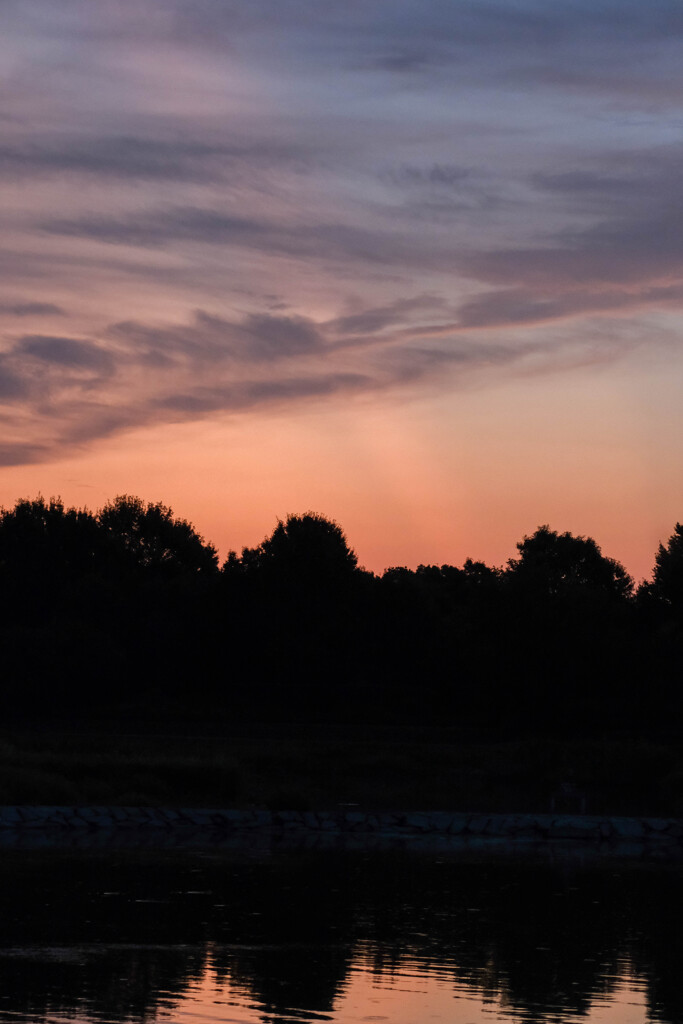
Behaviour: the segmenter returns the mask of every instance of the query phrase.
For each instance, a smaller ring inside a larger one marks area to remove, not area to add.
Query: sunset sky
[[[287,513],[314,510],[340,521],[362,564],[372,569],[477,558],[501,565],[539,524],[592,536],[638,578],[649,575],[657,545],[683,517],[683,4],[675,0],[213,0],[4,0],[0,9],[2,235],[0,239],[0,504],[40,493],[94,509],[120,492],[168,503],[222,550],[258,543]]]

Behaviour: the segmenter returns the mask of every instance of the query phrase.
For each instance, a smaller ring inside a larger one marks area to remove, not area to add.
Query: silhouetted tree
[[[95,570],[103,548],[103,541],[95,517],[85,509],[66,508],[60,498],[54,497],[47,500],[40,496],[32,500],[25,499],[17,501],[13,509],[0,509],[0,578],[13,577],[16,583],[20,580],[35,589],[41,580],[44,584],[48,577],[53,585],[67,581]]]
[[[111,606],[103,568],[107,561],[107,538],[95,517],[85,509],[66,508],[60,498],[19,500],[13,508],[0,511],[0,642],[3,652],[3,706],[6,712],[21,710],[36,714],[71,713],[76,705],[90,706],[97,692],[89,683],[98,664],[97,680],[106,688],[107,673],[114,673],[119,663],[117,646],[111,635]]]
[[[148,503],[137,497],[128,495],[120,495],[103,507],[98,514],[98,520],[115,546],[129,564],[141,569],[173,574],[213,573],[218,567],[216,550],[211,544],[207,544],[188,521],[174,517],[172,509],[160,502]]]
[[[625,722],[638,700],[631,685],[634,659],[632,622],[635,609],[631,600],[634,582],[620,563],[604,556],[593,538],[557,533],[545,525],[518,544],[519,558],[510,560],[505,574],[511,597],[508,622],[513,627],[515,684],[510,694],[510,714],[532,729],[567,729],[588,732]]]
[[[655,558],[655,564],[652,581],[643,582],[637,591],[638,625],[642,655],[643,697],[643,715],[654,724],[658,732],[679,734],[683,726],[681,715],[680,681],[683,670],[683,524],[676,523],[673,533],[665,545],[660,543]]]
[[[357,555],[350,548],[341,527],[333,520],[309,511],[302,515],[289,515],[285,521],[279,520],[272,534],[256,548],[244,548],[242,552],[242,567],[249,572],[256,571],[291,582],[304,581],[310,584],[344,578],[357,569]],[[226,571],[235,567],[235,557],[232,552],[225,564]]]
[[[678,610],[683,609],[683,524],[676,523],[674,530],[666,545],[660,544],[655,559],[655,565],[652,590],[655,596],[666,602],[671,607]]]
[[[233,626],[237,624],[239,644],[233,656],[241,672],[249,677],[249,688],[237,697],[257,702],[263,713],[307,717],[329,714],[332,707],[349,706],[348,685],[360,672],[356,653],[363,641],[363,590],[369,575],[358,568],[356,554],[350,548],[339,524],[313,511],[279,520],[272,534],[255,548],[244,548],[240,558],[231,552],[223,567],[225,612]]]
[[[508,564],[508,575],[532,589],[549,597],[556,597],[579,588],[585,591],[589,588],[616,599],[631,597],[634,582],[622,565],[615,560],[602,555],[600,548],[592,538],[572,535],[568,532],[559,534],[545,525],[539,527],[531,537],[526,537],[516,545],[521,555],[518,559],[511,559]]]
[[[95,515],[84,509],[66,508],[60,498],[40,498],[18,501],[13,509],[0,509],[0,641],[3,651],[3,705],[6,711],[63,715],[134,704],[162,707],[187,688],[207,649],[206,610],[211,580],[218,579],[216,553],[185,520],[175,518],[168,507],[127,496],[116,498]]]

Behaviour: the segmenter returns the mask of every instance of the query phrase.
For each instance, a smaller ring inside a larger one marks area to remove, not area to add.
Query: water
[[[683,902],[683,865],[662,860],[626,859],[555,848],[529,854],[496,848],[473,852],[455,848],[429,851],[192,850],[180,851],[91,850],[3,851],[0,860],[0,1022],[142,1022],[302,1024],[307,1021],[476,1024],[496,1022],[578,1022],[624,1024],[683,1021],[683,989],[680,984],[683,947],[679,918]]]

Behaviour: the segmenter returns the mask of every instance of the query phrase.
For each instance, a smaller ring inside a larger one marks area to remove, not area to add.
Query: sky
[[[515,544],[541,524],[592,537],[639,579],[650,575],[656,549],[683,517],[683,60],[683,4],[668,0],[280,0],[2,0],[0,139],[0,504],[41,494],[95,509],[121,492],[165,502],[226,553],[259,542],[285,515],[312,510],[336,519],[368,569],[480,559],[498,566],[515,554]]]

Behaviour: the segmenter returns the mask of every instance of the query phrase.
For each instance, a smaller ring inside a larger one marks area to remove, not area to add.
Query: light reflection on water
[[[217,978],[209,968],[200,980],[190,984],[182,999],[177,1000],[162,992],[156,1012],[152,1019],[158,1024],[261,1024],[302,1024],[327,1021],[343,1024],[414,1024],[440,1021],[446,1024],[480,1024],[560,1021],[564,1024],[644,1024],[652,1019],[648,1014],[644,984],[627,975],[620,979],[609,995],[596,997],[587,1015],[566,1014],[560,1006],[535,1013],[511,1007],[499,996],[485,996],[453,978],[448,971],[427,967],[419,960],[404,960],[390,972],[374,973],[370,959],[361,953],[354,961],[340,993],[327,1013],[292,1007],[275,1008],[255,1000],[248,988]],[[119,1019],[76,1015],[53,1015],[45,1018],[46,1024],[84,1024],[95,1019],[101,1024],[121,1024]],[[25,1019],[12,1014],[12,1020]]]
[[[677,1024],[683,1019],[679,975],[683,945],[677,923],[683,895],[683,869],[679,864],[592,862],[551,857],[540,863],[518,858],[413,855],[403,851],[344,854],[295,854],[242,859],[205,850],[162,855],[44,853],[0,861],[0,1022],[23,1024],[219,1024],[303,1024],[307,1022],[418,1024],[490,1024],[495,1021],[534,1024]]]

